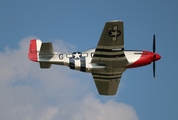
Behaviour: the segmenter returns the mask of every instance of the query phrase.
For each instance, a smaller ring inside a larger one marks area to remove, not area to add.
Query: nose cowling
[[[155,56],[153,60],[154,61],[156,61],[162,58],[161,57],[159,54],[155,53],[154,56]]]

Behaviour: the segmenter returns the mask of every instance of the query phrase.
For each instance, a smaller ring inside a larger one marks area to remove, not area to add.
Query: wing
[[[93,77],[94,80],[98,91],[100,95],[115,95],[117,91],[119,83],[120,83],[121,76],[125,69],[121,69],[116,72],[115,73],[111,72],[94,73],[92,73]]]
[[[125,56],[124,51],[124,39],[123,22],[121,21],[111,21],[106,23],[104,28],[97,46],[93,57],[91,62],[107,66],[108,67],[122,67],[128,63],[128,62]]]
[[[96,86],[100,95],[115,95],[117,91],[118,86],[121,78],[122,73],[127,69],[123,67],[128,64],[128,62],[124,53],[124,39],[123,22],[121,21],[112,21],[106,23],[95,51],[91,62],[94,63],[96,63],[96,65],[100,65],[105,66],[105,69],[102,71],[93,70],[92,73]]]

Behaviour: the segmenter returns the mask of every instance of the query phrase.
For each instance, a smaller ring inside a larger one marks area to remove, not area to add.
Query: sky
[[[56,120],[60,119],[67,120],[106,120],[110,119],[115,120],[154,120],[158,119],[165,120],[169,119],[174,120],[178,120],[178,80],[177,63],[178,59],[177,54],[178,36],[177,32],[178,24],[178,0],[148,0],[134,0],[136,1],[129,0],[125,1],[119,0],[100,0],[96,1],[92,0],[88,1],[84,0],[53,0],[49,1],[45,0],[32,0],[28,1],[22,0],[0,0],[0,91],[0,120]],[[54,65],[49,69],[40,69],[39,64],[29,61],[27,57],[30,39],[39,38],[44,42],[49,41],[53,43],[55,51],[64,52],[84,51],[90,48],[96,47],[105,23],[105,22],[118,19],[124,21],[124,45],[126,50],[147,50],[152,51],[152,44],[153,34],[156,34],[156,52],[162,56],[161,60],[156,62],[156,80],[153,79],[152,64],[141,68],[129,69],[124,72],[116,96],[99,96],[91,74],[71,70],[67,67]]]

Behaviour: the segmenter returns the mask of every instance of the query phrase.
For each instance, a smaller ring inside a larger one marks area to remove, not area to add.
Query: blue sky
[[[34,0],[28,1],[20,0],[16,1],[10,0],[0,0],[0,62],[0,69],[1,73],[0,82],[0,102],[3,102],[0,106],[0,119],[40,119],[53,120],[61,118],[70,119],[100,119],[105,120],[109,115],[116,119],[116,118],[132,120],[141,120],[160,119],[165,120],[169,119],[176,120],[178,119],[177,72],[178,65],[177,48],[178,41],[177,40],[178,36],[177,32],[178,24],[178,0],[156,0],[143,1],[139,0],[131,1],[111,0],[113,1],[104,0],[96,1],[92,0],[88,1],[76,0],[75,1],[69,0],[62,1],[54,0],[50,1],[44,0]],[[43,41],[52,41],[57,51],[64,51],[64,49],[70,52],[75,50],[82,51],[96,46],[104,26],[105,22],[118,19],[124,21],[124,35],[125,49],[131,49],[148,50],[152,51],[152,42],[153,34],[156,34],[156,38],[157,46],[156,50],[163,58],[156,63],[156,80],[153,79],[152,70],[152,65],[140,68],[126,70],[122,77],[118,92],[116,96],[109,97],[103,96],[99,96],[91,75],[69,70],[71,69],[59,66],[54,66],[48,70],[40,70],[38,63],[33,63],[27,59],[27,55],[29,40],[33,38],[39,38]],[[119,117],[111,114],[119,112]],[[21,116],[14,113],[23,113]]]

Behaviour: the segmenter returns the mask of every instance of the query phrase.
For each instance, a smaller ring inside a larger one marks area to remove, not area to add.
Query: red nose
[[[155,53],[154,61],[156,61],[160,59],[161,57],[159,54]]]

